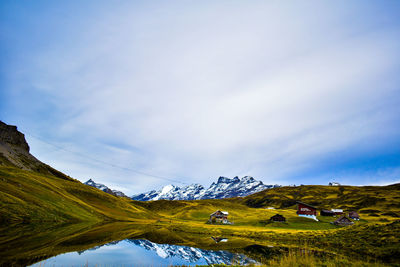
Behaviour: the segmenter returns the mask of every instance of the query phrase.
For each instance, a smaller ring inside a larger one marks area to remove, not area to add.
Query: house
[[[348,215],[351,219],[355,220],[359,220],[360,218],[359,214],[358,213],[354,211],[350,211]]]
[[[314,219],[314,220],[318,221],[317,217],[316,219],[317,212],[317,208],[311,205],[301,202],[297,202],[297,212],[296,212],[298,216]]]
[[[354,224],[354,222],[352,221],[347,217],[343,215],[333,222],[333,224],[338,225],[345,226]]]
[[[211,214],[210,213],[209,223],[218,223],[229,224],[228,217],[229,213],[225,211],[222,211],[218,210]]]
[[[334,216],[335,214],[333,211],[329,210],[321,210],[320,215],[323,216]]]
[[[286,218],[282,215],[278,214],[275,215],[270,218],[270,221],[277,222],[286,222]]]
[[[343,215],[344,214],[343,209],[332,209],[330,210],[336,214],[334,215]]]
[[[329,186],[340,186],[340,183],[336,182],[331,182],[330,181]]]

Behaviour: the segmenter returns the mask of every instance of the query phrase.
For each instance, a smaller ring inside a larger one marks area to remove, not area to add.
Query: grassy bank
[[[83,184],[76,180],[71,179],[67,180],[55,176],[43,174],[36,172],[23,170],[13,167],[8,167],[0,166],[0,222],[7,222],[11,223],[22,222],[29,223],[49,221],[54,222],[81,221],[127,220],[144,219],[153,219],[152,214],[142,207],[132,204],[128,199],[116,197],[89,186]]]

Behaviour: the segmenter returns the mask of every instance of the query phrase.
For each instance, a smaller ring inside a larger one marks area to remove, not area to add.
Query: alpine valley
[[[142,266],[159,266],[209,264],[262,264],[269,266],[385,266],[400,263],[400,184],[381,186],[330,186],[312,185],[290,186],[266,185],[250,176],[229,178],[220,177],[207,188],[197,184],[180,187],[172,185],[165,186],[161,189],[137,195],[130,198],[121,192],[90,180],[84,184],[42,162],[33,156],[23,134],[14,127],[0,121],[0,266],[45,266],[70,266],[129,265],[133,262],[142,262]],[[354,220],[345,217],[349,225],[345,226],[333,224],[339,218],[317,215],[317,221],[297,215],[299,201],[307,203],[319,211],[330,209],[340,209],[346,214],[357,211],[360,216]],[[210,220],[214,215],[224,216],[222,221]],[[273,221],[278,217],[285,221]]]

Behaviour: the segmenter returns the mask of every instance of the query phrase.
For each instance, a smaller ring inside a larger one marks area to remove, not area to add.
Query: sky
[[[353,185],[383,185],[400,181],[400,1],[271,1],[53,1],[5,0],[0,2],[0,120],[18,127],[25,134],[34,156],[84,183],[89,178],[130,195],[158,188],[168,184],[182,185],[196,183],[208,186],[220,176],[232,177],[249,175],[268,184],[327,184],[332,181]]]

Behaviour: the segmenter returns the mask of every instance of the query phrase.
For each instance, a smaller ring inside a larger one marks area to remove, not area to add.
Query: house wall
[[[298,209],[297,214],[308,215],[317,215],[316,209],[313,208],[300,203],[298,203]]]

